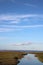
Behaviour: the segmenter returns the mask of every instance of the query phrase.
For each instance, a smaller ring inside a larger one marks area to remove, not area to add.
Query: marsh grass
[[[15,64],[15,65],[19,62],[18,59],[20,59],[24,56],[22,55],[26,53],[22,52],[18,52],[12,51],[3,51],[5,52],[0,52],[0,64],[4,64],[2,65],[6,64],[10,64],[8,65]]]

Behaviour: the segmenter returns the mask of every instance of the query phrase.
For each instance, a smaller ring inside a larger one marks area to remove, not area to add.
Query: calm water
[[[28,54],[23,57],[20,61],[21,62],[16,65],[43,65],[43,54],[41,53],[39,54]]]

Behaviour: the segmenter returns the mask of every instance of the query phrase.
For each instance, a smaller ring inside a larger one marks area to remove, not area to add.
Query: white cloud
[[[12,21],[9,23],[14,24],[18,24],[18,21]]]
[[[31,42],[26,42],[22,43],[14,43],[13,45],[13,43],[10,45],[15,46],[24,46],[31,45],[33,43]]]
[[[25,26],[16,26],[14,27],[26,28],[32,28],[39,27],[43,27],[43,25],[29,25]]]
[[[24,20],[27,23],[27,21],[30,23],[30,21],[28,21],[29,20],[29,18],[33,18],[33,19],[37,17],[37,18],[40,18],[41,17],[43,19],[43,15],[38,15],[38,14],[7,15],[7,14],[5,15],[3,14],[3,15],[0,15],[0,32],[5,32],[6,31],[6,32],[9,32],[9,31],[14,31],[14,30],[21,30],[25,28],[35,28],[35,27],[43,27],[43,24],[26,25],[24,24],[24,25],[18,25],[20,23],[22,22],[23,23]],[[36,23],[36,21],[34,21]],[[31,21],[32,24],[32,21]],[[25,20],[26,20],[26,21]],[[38,22],[38,21],[37,22]],[[17,24],[17,25],[16,25]]]
[[[7,32],[12,30],[14,29],[8,28],[0,28],[0,32]]]
[[[0,32],[8,32],[15,31],[19,31],[23,29],[18,28],[14,29],[16,28],[0,28]]]
[[[34,17],[39,16],[35,14],[25,14],[23,15],[0,15],[0,20],[18,20],[22,18]]]
[[[25,42],[23,43],[11,43],[7,44],[7,49],[10,50],[36,50],[43,51],[43,43],[35,43],[31,42],[30,44],[30,42],[26,43]]]
[[[42,15],[34,14],[28,14],[16,15],[6,15],[2,14],[4,15],[0,15],[0,21],[3,20],[1,21],[5,20],[9,21],[8,20],[14,21],[18,21],[18,22],[22,20],[20,19],[24,19],[33,18],[43,18],[43,13]]]
[[[12,25],[13,26],[4,25],[5,27],[12,28],[18,29],[19,27],[20,29],[27,28],[34,28],[39,27],[43,27],[43,25],[26,25],[20,26],[14,25],[16,26]]]
[[[8,26],[6,27],[6,24],[5,27],[7,28],[1,28],[0,27],[0,32],[7,32],[14,31],[18,31],[22,30],[26,28],[34,28],[43,27],[43,25],[35,25],[23,26],[15,26],[11,25],[13,26]]]
[[[24,3],[24,5],[36,8],[36,5],[31,4],[27,3]]]

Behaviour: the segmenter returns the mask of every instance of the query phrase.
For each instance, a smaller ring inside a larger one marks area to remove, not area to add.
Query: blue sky
[[[9,50],[7,49],[13,50],[15,50],[20,49],[18,50],[23,49],[25,50],[26,49],[32,50],[30,49],[37,50],[43,50],[43,0],[0,0],[0,50],[2,49]],[[27,45],[28,46],[25,45],[26,43]],[[31,45],[29,44],[32,43]]]

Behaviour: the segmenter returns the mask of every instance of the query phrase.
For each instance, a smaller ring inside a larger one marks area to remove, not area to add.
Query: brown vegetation
[[[15,64],[13,65],[17,65],[18,61],[19,63],[18,59],[20,59],[24,56],[22,55],[26,53],[22,52],[19,52],[9,51],[3,51],[5,52],[0,52],[0,65],[2,64],[3,65],[8,64],[6,65],[10,64],[9,65]]]

